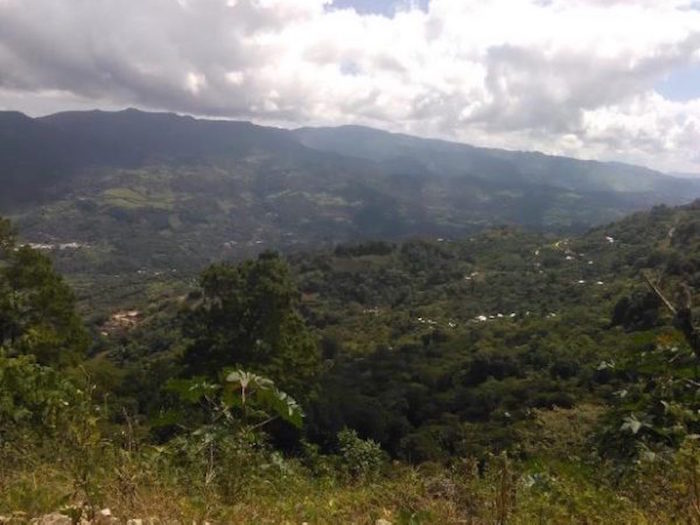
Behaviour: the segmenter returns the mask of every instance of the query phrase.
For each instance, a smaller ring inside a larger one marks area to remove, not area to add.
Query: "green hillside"
[[[99,521],[95,513],[108,506],[119,520],[154,518],[163,522],[308,523],[698,523],[700,372],[696,307],[700,282],[700,205],[659,206],[621,218],[625,214],[662,201],[677,205],[698,196],[697,181],[679,181],[643,168],[478,148],[357,128],[284,130],[132,111],[67,113],[34,120],[17,113],[0,114],[0,211],[14,222],[0,221],[0,522],[23,523],[50,512],[63,512],[64,519]]]
[[[150,292],[127,300],[117,286],[102,299],[109,313],[90,317],[84,330],[76,322],[76,309],[89,310],[52,271],[48,259],[30,248],[15,250],[8,225],[2,222],[0,278],[0,514],[19,517],[57,511],[78,516],[108,506],[122,519],[153,516],[163,520],[209,520],[246,523],[494,523],[572,522],[641,523],[696,523],[700,384],[695,303],[700,275],[700,204],[677,208],[659,207],[575,236],[542,235],[504,226],[458,240],[374,241],[296,253],[284,259],[270,251],[239,264],[218,263],[205,270],[196,282],[175,275],[143,276]],[[110,197],[140,203],[141,193],[111,192]]]
[[[352,127],[287,130],[263,127],[243,122],[197,120],[192,118],[127,110],[120,112],[69,112],[36,119],[12,112],[0,113],[0,214],[11,216],[21,229],[22,240],[62,252],[55,257],[59,269],[89,288],[119,276],[121,283],[174,271],[192,274],[213,260],[250,258],[264,249],[294,251],[333,247],[336,243],[378,239],[399,241],[418,236],[457,239],[495,225],[521,226],[537,232],[576,233],[656,204],[680,205],[700,196],[699,181],[677,179],[640,167],[479,148]]]

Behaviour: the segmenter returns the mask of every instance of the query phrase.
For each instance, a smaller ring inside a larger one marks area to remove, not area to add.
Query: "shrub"
[[[342,465],[346,472],[354,479],[365,479],[372,478],[377,476],[385,460],[385,454],[378,443],[370,439],[365,440],[360,438],[354,430],[348,429],[344,429],[337,434]]]

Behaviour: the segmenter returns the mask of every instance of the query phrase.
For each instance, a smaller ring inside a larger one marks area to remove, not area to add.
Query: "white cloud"
[[[432,0],[427,12],[404,2],[393,18],[358,14],[350,9],[328,10],[328,0],[166,0],[66,2],[62,0],[4,0],[0,2],[0,104],[35,113],[79,105],[119,106],[131,105],[211,116],[242,118],[293,125],[360,123],[427,136],[440,136],[479,144],[636,162],[667,170],[700,171],[696,150],[700,140],[700,100],[677,102],[666,100],[653,89],[659,81],[700,56],[700,12],[689,1],[533,0]]]
[[[202,90],[206,88],[207,81],[205,75],[200,73],[190,72],[187,75],[185,84],[187,90],[191,92],[194,95],[198,95]]]
[[[236,86],[240,86],[245,80],[245,74],[241,71],[231,71],[226,73],[226,79],[232,84]]]

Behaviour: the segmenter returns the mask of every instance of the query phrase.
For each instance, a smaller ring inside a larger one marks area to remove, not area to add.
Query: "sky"
[[[132,107],[218,118],[232,118],[288,127],[353,124],[486,146],[640,164],[668,172],[700,173],[700,0],[59,0],[0,0],[0,109],[18,110],[34,116],[72,109],[117,109]]]

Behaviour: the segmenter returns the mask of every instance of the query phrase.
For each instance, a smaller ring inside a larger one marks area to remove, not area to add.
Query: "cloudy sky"
[[[91,0],[0,0],[0,109],[16,109],[35,116],[68,109],[136,107],[289,126],[359,124],[424,136],[446,138],[476,144],[637,163],[663,170],[700,173],[700,0]]]

